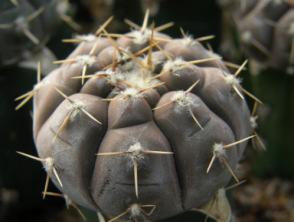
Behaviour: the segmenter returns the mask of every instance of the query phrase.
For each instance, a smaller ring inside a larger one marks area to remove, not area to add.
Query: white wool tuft
[[[80,40],[83,41],[88,42],[92,42],[96,40],[97,40],[97,36],[93,34],[87,34],[85,35],[76,35],[75,38]]]
[[[182,39],[182,43],[187,46],[192,46],[196,44],[196,42],[193,37],[194,36],[187,36]]]
[[[233,86],[238,85],[241,83],[241,79],[237,78],[233,75],[229,74],[228,74],[226,75],[225,76],[225,82],[230,85],[235,85]]]
[[[215,143],[213,146],[213,151],[216,156],[216,157],[220,157],[225,156],[225,151],[224,147],[222,143]]]
[[[258,126],[257,122],[258,116],[251,116],[250,119],[250,124],[253,129],[256,129]]]
[[[250,43],[252,39],[252,33],[250,31],[246,31],[242,33],[241,36],[241,40],[246,43]]]
[[[175,93],[171,99],[172,101],[176,102],[179,106],[183,107],[193,105],[193,101],[191,97],[189,97],[185,91],[179,91]]]
[[[138,161],[144,159],[144,157],[143,153],[144,149],[140,143],[138,142],[130,146],[128,150],[129,156],[132,159]]]
[[[80,55],[78,56],[77,57],[77,62],[82,65],[86,65],[90,66],[94,64],[96,60],[97,59],[93,56],[87,55]]]
[[[169,59],[168,61],[164,63],[163,70],[166,71],[170,71],[174,72],[182,68],[186,63],[182,58],[177,58],[171,61]]]
[[[130,208],[130,211],[131,217],[137,217],[141,215],[141,209],[139,205],[137,204],[132,204]]]
[[[131,33],[130,32],[130,36],[134,38],[133,41],[136,44],[140,44],[140,45],[144,44],[148,42],[151,36],[152,32],[150,29],[145,29],[144,31],[136,30]]]
[[[138,90],[134,88],[126,88],[125,90],[121,92],[121,95],[129,97],[140,97],[140,94],[139,90]]]
[[[53,170],[54,162],[53,158],[49,157],[45,159],[44,163],[44,167],[47,172],[51,172]]]

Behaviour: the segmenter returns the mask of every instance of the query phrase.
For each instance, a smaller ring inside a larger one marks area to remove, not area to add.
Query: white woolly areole
[[[257,122],[258,116],[251,116],[249,120],[250,120],[250,124],[253,129],[256,129],[258,126]]]
[[[130,208],[130,213],[131,217],[137,217],[141,215],[141,209],[139,205],[137,204],[132,204]]]
[[[141,96],[140,92],[138,92],[140,91],[134,88],[127,88],[119,94],[121,94],[121,95],[129,97],[133,97],[137,98]]]
[[[128,151],[129,155],[132,159],[139,160],[144,158],[142,151],[144,150],[144,149],[140,143],[138,142],[134,144],[129,147]]]
[[[92,42],[96,40],[97,40],[97,36],[93,34],[87,34],[85,35],[76,35],[75,38],[80,40],[83,41],[88,42]]]
[[[231,74],[227,74],[226,76],[225,74],[225,78],[224,76],[225,81],[227,84],[235,86],[240,84],[241,83],[241,79],[237,78],[233,75]]]
[[[132,31],[130,34],[130,36],[134,38],[133,41],[136,44],[144,44],[148,42],[151,36],[152,32],[150,29],[145,29],[144,31],[136,30]]]
[[[177,58],[175,59],[170,61],[169,59],[168,61],[164,63],[163,70],[166,71],[170,71],[174,72],[182,68],[186,63],[182,58]]]
[[[252,33],[250,31],[246,31],[242,33],[241,36],[241,40],[246,43],[250,43],[252,39]]]
[[[82,65],[86,65],[90,66],[94,64],[96,60],[97,59],[93,56],[89,55],[80,55],[76,57],[77,62]]]
[[[51,172],[53,170],[54,162],[53,158],[49,157],[47,158],[45,158],[44,163],[44,167],[47,172]]]
[[[224,147],[222,143],[215,143],[213,146],[213,153],[214,153],[216,157],[221,157],[225,156],[225,151]]]
[[[95,75],[100,75],[101,73],[101,75],[105,74],[111,76],[109,75],[113,75],[117,72],[115,71],[114,71],[111,69],[107,69],[105,70],[101,70],[96,72]]]
[[[83,109],[84,108],[84,104],[81,102],[76,102],[71,105],[73,107],[71,108],[78,109]]]
[[[141,89],[143,89],[151,87],[157,83],[159,83],[159,81],[154,79],[152,79],[153,75],[153,73],[148,70],[138,67],[138,68],[133,69],[132,71],[126,72],[124,73],[125,77],[129,83],[130,83],[135,87]]]
[[[107,79],[110,84],[115,85],[119,82],[125,79],[123,74],[121,73],[115,73],[111,75],[109,75]]]
[[[107,69],[104,71],[98,71],[94,74],[99,75],[105,75],[106,73],[106,79],[111,85],[115,85],[119,82],[123,80],[125,80],[125,76],[120,72],[116,70],[117,71],[113,71],[112,69]]]
[[[196,42],[192,36],[187,36],[185,37],[181,40],[184,45],[187,46],[192,46],[196,44]]]
[[[29,25],[27,19],[23,16],[19,16],[15,21],[16,27],[20,30],[25,30],[29,29]]]
[[[71,110],[70,113],[71,111],[70,119],[74,119],[81,110],[85,108],[85,105],[80,101],[78,102],[70,103],[69,107],[67,107]]]
[[[63,15],[67,14],[65,13],[68,12],[70,6],[69,5],[68,1],[59,1],[58,0],[56,9],[58,13],[58,14]]]
[[[175,93],[171,99],[172,101],[177,103],[178,105],[183,107],[192,105],[193,103],[193,101],[191,97],[189,97],[185,91],[179,91]]]

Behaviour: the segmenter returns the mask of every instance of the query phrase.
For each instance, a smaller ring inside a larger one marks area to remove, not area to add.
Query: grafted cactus
[[[229,182],[232,176],[239,182],[234,172],[246,146],[246,141],[253,137],[249,111],[242,93],[251,95],[240,86],[238,76],[245,64],[239,68],[235,74],[230,74],[219,56],[205,49],[196,39],[186,36],[177,40],[159,32],[170,24],[154,28],[147,28],[148,16],[147,12],[142,27],[124,35],[107,33],[106,28],[110,20],[100,27],[96,33],[65,41],[80,43],[66,60],[56,61],[62,65],[39,81],[32,91],[18,98],[25,100],[17,107],[19,108],[34,95],[34,138],[39,156],[33,158],[42,162],[48,174],[54,183],[67,198],[78,204],[102,213],[110,221],[123,220],[157,220],[169,217],[205,205],[222,188]],[[48,192],[45,187],[44,196]]]
[[[237,28],[242,48],[247,56],[253,59],[262,67],[267,67],[274,68],[285,71],[290,74],[294,74],[294,2],[291,0],[244,0],[222,1],[219,2],[223,3],[225,9],[228,9],[229,14],[233,16],[235,24]]]

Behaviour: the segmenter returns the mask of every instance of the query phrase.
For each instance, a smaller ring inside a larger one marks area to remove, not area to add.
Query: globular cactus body
[[[257,61],[261,66],[274,68],[286,71],[290,74],[294,74],[294,8],[294,2],[290,0],[260,0],[256,1],[250,0],[241,1],[237,0],[232,2],[230,12],[233,16],[238,32],[240,35],[241,44],[247,56]]]
[[[34,87],[34,137],[39,156],[52,180],[59,189],[73,201],[81,205],[100,212],[112,221],[123,219],[145,219],[156,220],[166,218],[201,206],[209,201],[217,191],[228,183],[232,175],[238,180],[233,172],[244,151],[247,138],[251,134],[250,115],[247,105],[241,93],[242,89],[236,76],[230,74],[219,57],[206,49],[197,41],[189,37],[174,39],[146,27],[146,18],[142,28],[123,35],[107,34],[103,26],[99,37],[92,35],[79,37],[80,44],[66,60],[61,61],[62,65],[44,78]],[[119,37],[115,41],[111,36]]]

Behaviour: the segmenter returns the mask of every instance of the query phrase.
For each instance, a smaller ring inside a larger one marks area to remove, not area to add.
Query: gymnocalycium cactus
[[[275,68],[286,72],[290,74],[294,74],[294,0],[236,0],[228,1],[220,0],[220,2],[226,2],[226,6],[229,12],[232,16],[238,31],[241,44],[243,50],[248,57],[254,59],[261,68],[266,67]]]
[[[21,0],[22,1],[14,0],[3,0],[0,4],[0,40],[1,44],[0,61],[0,66],[11,65],[24,60],[29,60],[44,49],[46,44],[49,40],[52,33],[54,33],[61,21],[65,21],[69,25],[77,30],[80,27],[72,20],[70,16],[66,14],[70,8],[69,2],[66,0]],[[44,56],[48,57],[48,53]]]
[[[239,181],[235,173],[236,165],[242,156],[247,141],[253,137],[250,113],[242,93],[253,96],[240,86],[239,74],[244,67],[245,63],[234,74],[230,74],[220,57],[202,46],[197,39],[187,36],[175,40],[160,32],[171,24],[148,28],[148,10],[141,27],[130,22],[134,30],[124,35],[107,33],[106,27],[112,19],[107,20],[95,33],[63,41],[79,43],[78,47],[64,60],[56,61],[62,65],[36,84],[33,90],[18,98],[18,100],[24,99],[17,108],[23,106],[30,98],[34,97],[34,137],[39,157],[34,157],[24,153],[21,154],[42,162],[48,175],[68,200],[103,214],[110,221],[125,219],[130,220],[157,220],[169,217],[204,205],[222,188],[228,183],[232,176]],[[47,194],[48,178],[43,196]]]

